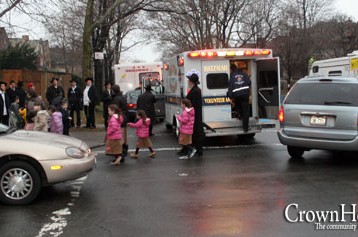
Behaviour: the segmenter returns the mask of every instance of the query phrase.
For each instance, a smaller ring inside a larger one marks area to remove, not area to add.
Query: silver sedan
[[[15,205],[23,205],[32,202],[38,195],[42,187],[82,177],[92,170],[95,164],[95,155],[91,150],[87,144],[82,141],[72,137],[50,133],[19,130],[13,130],[4,125],[0,124],[0,201],[6,204]]]

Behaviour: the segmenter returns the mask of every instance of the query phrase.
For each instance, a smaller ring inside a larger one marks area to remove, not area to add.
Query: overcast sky
[[[31,21],[24,16],[18,17],[20,16],[12,16],[12,22],[20,27],[16,29],[16,36],[21,38],[21,35],[30,35],[30,39],[38,39],[40,38],[45,39],[49,38],[44,29],[40,24]],[[136,60],[143,60],[149,62],[159,61],[161,55],[160,55],[153,45],[138,45],[122,56],[122,60],[129,61]],[[337,11],[345,14],[353,18],[353,20],[358,21],[358,0],[336,0],[334,6]],[[28,29],[33,29],[30,33]]]

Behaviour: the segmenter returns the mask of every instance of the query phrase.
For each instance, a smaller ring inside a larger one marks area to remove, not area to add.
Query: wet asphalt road
[[[138,161],[127,159],[125,164],[119,167],[108,165],[113,158],[103,154],[103,147],[98,148],[98,160],[97,167],[87,178],[53,186],[42,191],[40,197],[31,205],[19,207],[0,206],[0,236],[136,236],[178,236],[182,237],[235,236],[356,236],[358,233],[350,230],[332,231],[317,231],[313,223],[288,223],[284,217],[284,209],[288,204],[297,203],[302,210],[338,210],[340,204],[351,204],[358,203],[358,158],[356,153],[336,154],[323,151],[312,151],[304,154],[304,159],[298,160],[290,159],[284,146],[280,145],[274,130],[270,130],[256,136],[254,140],[238,140],[234,137],[207,139],[206,144],[210,149],[205,150],[204,157],[186,161],[177,159],[174,149],[178,147],[175,137],[165,132],[163,127],[156,128],[158,135],[152,139],[155,148],[159,148],[157,154],[157,159],[147,159],[148,151],[140,152],[140,157]],[[129,141],[134,145],[134,136]]]

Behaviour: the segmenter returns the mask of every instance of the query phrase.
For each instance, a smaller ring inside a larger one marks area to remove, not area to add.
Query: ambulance
[[[130,118],[131,121],[135,120],[136,115],[137,107],[136,103],[139,95],[143,93],[147,85],[151,85],[152,91],[157,101],[154,105],[155,109],[156,118],[160,121],[164,120],[165,112],[164,105],[165,107],[164,98],[164,87],[162,82],[162,78],[163,62],[154,62],[152,63],[138,63],[118,64],[113,66],[115,77],[115,84],[119,85],[121,90],[125,96],[127,100],[127,104]]]
[[[188,80],[185,75],[189,71],[194,70],[199,72],[199,86],[202,92],[203,114],[203,124],[206,137],[218,136],[239,135],[253,136],[264,128],[271,128],[275,127],[278,112],[280,103],[280,73],[279,58],[273,57],[272,50],[268,49],[236,48],[229,48],[227,49],[199,50],[183,52],[173,57],[163,64],[163,78],[165,90],[165,115],[166,127],[178,132],[179,125],[175,115],[181,112],[181,100],[186,97],[189,91],[188,84]],[[234,64],[240,69],[247,73],[252,82],[250,100],[250,110],[249,129],[248,133],[244,133],[242,125],[242,120],[239,120],[231,102],[227,95],[230,77],[230,64]]]
[[[358,76],[358,51],[354,51],[346,56],[346,57],[335,58],[323,60],[315,61],[311,66],[309,71],[309,75],[312,76]]]
[[[114,65],[115,83],[120,86],[122,92],[124,93],[140,88],[145,88],[146,84],[150,83],[155,86],[161,83],[162,79],[162,69],[163,65],[162,62],[156,62],[152,63],[138,63],[118,64]]]

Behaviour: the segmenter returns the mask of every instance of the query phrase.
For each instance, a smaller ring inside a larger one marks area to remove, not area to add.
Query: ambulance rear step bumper
[[[205,129],[205,136],[208,137],[225,136],[244,135],[257,133],[261,132],[261,127],[259,126],[252,126],[254,127],[250,127],[248,132],[245,133],[241,127],[232,128],[223,128],[209,129]]]

